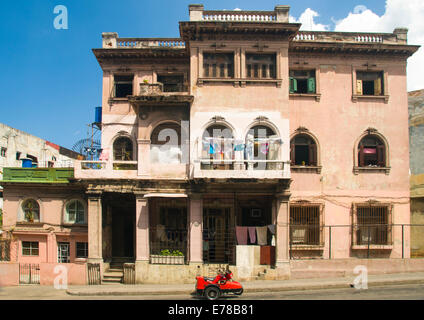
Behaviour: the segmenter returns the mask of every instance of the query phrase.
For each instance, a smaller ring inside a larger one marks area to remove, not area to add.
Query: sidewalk
[[[143,295],[163,295],[190,294],[194,292],[195,286],[195,279],[192,284],[154,284],[124,285],[120,284],[112,285],[80,286],[71,286],[66,290],[66,294],[80,296],[120,296]],[[298,279],[294,280],[261,280],[242,282],[244,293],[277,291],[286,291],[309,290],[322,289],[349,288],[353,286],[355,277],[345,277],[343,278]],[[399,284],[424,284],[424,272],[418,273],[389,274],[375,275],[368,275],[368,287]]]

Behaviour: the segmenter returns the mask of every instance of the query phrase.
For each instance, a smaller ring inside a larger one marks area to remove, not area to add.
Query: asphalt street
[[[293,291],[284,291],[276,292],[272,291],[264,292],[245,293],[241,296],[226,296],[221,299],[225,301],[250,300],[424,300],[424,284],[409,284],[407,285],[396,285],[372,287],[360,290],[354,288],[340,289],[327,289],[315,290]],[[109,296],[75,296],[69,295],[63,290],[57,290],[52,287],[32,286],[27,286],[9,287],[0,289],[0,300],[187,300],[202,300],[202,298],[187,294],[169,295]]]

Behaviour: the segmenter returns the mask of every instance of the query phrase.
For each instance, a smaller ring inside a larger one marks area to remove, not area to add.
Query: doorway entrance
[[[205,263],[224,263],[233,264],[235,253],[235,243],[234,224],[231,215],[232,210],[229,206],[225,208],[204,208],[203,215],[203,259]]]
[[[128,261],[128,262],[134,260],[135,238],[135,217],[136,207],[135,196],[131,194],[109,194],[105,196],[106,211],[105,209],[106,218],[105,216],[104,234],[106,230],[106,236],[104,239],[107,249],[106,255],[113,260]]]

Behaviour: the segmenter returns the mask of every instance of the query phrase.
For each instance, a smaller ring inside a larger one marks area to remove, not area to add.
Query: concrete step
[[[123,277],[124,273],[123,272],[115,271],[111,272],[110,270],[103,273],[104,278],[105,277]]]

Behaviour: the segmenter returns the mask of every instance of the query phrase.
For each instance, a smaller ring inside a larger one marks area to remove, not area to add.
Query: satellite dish
[[[101,144],[99,140],[94,140],[87,138],[79,140],[77,143],[76,142],[72,148],[72,150],[83,155],[85,159],[92,160],[98,160],[101,152],[102,151],[101,146]]]

